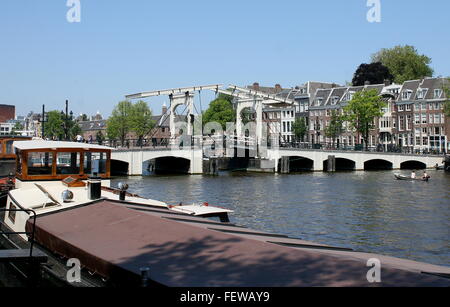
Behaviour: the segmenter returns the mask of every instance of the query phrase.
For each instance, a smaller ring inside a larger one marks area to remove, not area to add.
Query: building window
[[[411,115],[407,115],[406,130],[410,130],[411,128],[412,121],[412,117]]]
[[[411,105],[412,106],[413,105],[408,104],[407,106],[406,104],[406,111],[411,111],[412,109]]]
[[[404,91],[402,94],[402,98],[403,100],[407,100],[410,99],[411,93],[411,91],[407,90],[408,91]]]
[[[440,114],[435,114],[434,117],[434,122],[435,124],[439,124],[441,123],[440,121],[441,117]]]
[[[405,105],[400,105],[399,108],[399,112],[401,112],[405,111]]]
[[[442,94],[442,90],[440,89],[435,89],[434,92],[434,99],[438,99],[440,98]]]
[[[419,114],[415,114],[415,124],[420,124],[420,115]]]
[[[419,89],[417,94],[417,98],[420,99],[424,99],[425,96],[427,91],[426,89]]]
[[[422,124],[427,124],[427,115],[426,114],[422,114],[421,116],[422,120]]]

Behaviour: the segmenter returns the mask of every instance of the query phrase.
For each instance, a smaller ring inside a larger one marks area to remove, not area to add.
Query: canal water
[[[432,178],[429,183],[401,181],[394,180],[394,172],[389,171],[373,172],[311,173],[283,175],[223,172],[218,177],[202,176],[161,176],[116,178],[112,183],[115,187],[119,181],[126,181],[130,186],[130,191],[145,197],[163,201],[171,204],[205,202],[234,210],[230,220],[234,223],[258,230],[282,234],[310,241],[337,246],[351,248],[358,251],[371,252],[441,265],[450,266],[450,174],[434,171],[429,172]]]

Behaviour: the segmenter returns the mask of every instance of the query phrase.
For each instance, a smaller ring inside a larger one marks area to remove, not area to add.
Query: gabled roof
[[[424,99],[435,99],[434,94],[434,90],[440,89],[441,91],[445,87],[450,87],[450,82],[448,79],[442,78],[425,78],[420,85],[420,88],[427,89],[429,89],[428,90]],[[443,91],[441,96],[437,99],[441,99],[445,98],[445,92]]]

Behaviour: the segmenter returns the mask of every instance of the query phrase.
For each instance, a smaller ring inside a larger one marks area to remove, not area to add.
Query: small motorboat
[[[395,174],[395,178],[398,180],[409,181],[419,181],[428,182],[430,178],[431,177],[423,178],[422,177],[416,178],[412,178],[409,176],[407,176],[399,174]]]

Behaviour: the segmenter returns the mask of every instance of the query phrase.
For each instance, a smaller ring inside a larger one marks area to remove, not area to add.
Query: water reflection
[[[399,181],[393,179],[393,171],[324,174],[316,173],[284,175],[235,173],[221,173],[220,177],[198,176],[164,176],[125,178],[113,180],[113,185],[124,180],[131,186],[130,190],[143,196],[167,202],[171,204],[201,202],[206,202],[235,210],[232,216],[232,222],[255,229],[282,234],[326,244],[348,247],[358,250],[374,252],[443,265],[450,265],[450,175],[440,172],[429,172],[432,177],[431,183]]]

